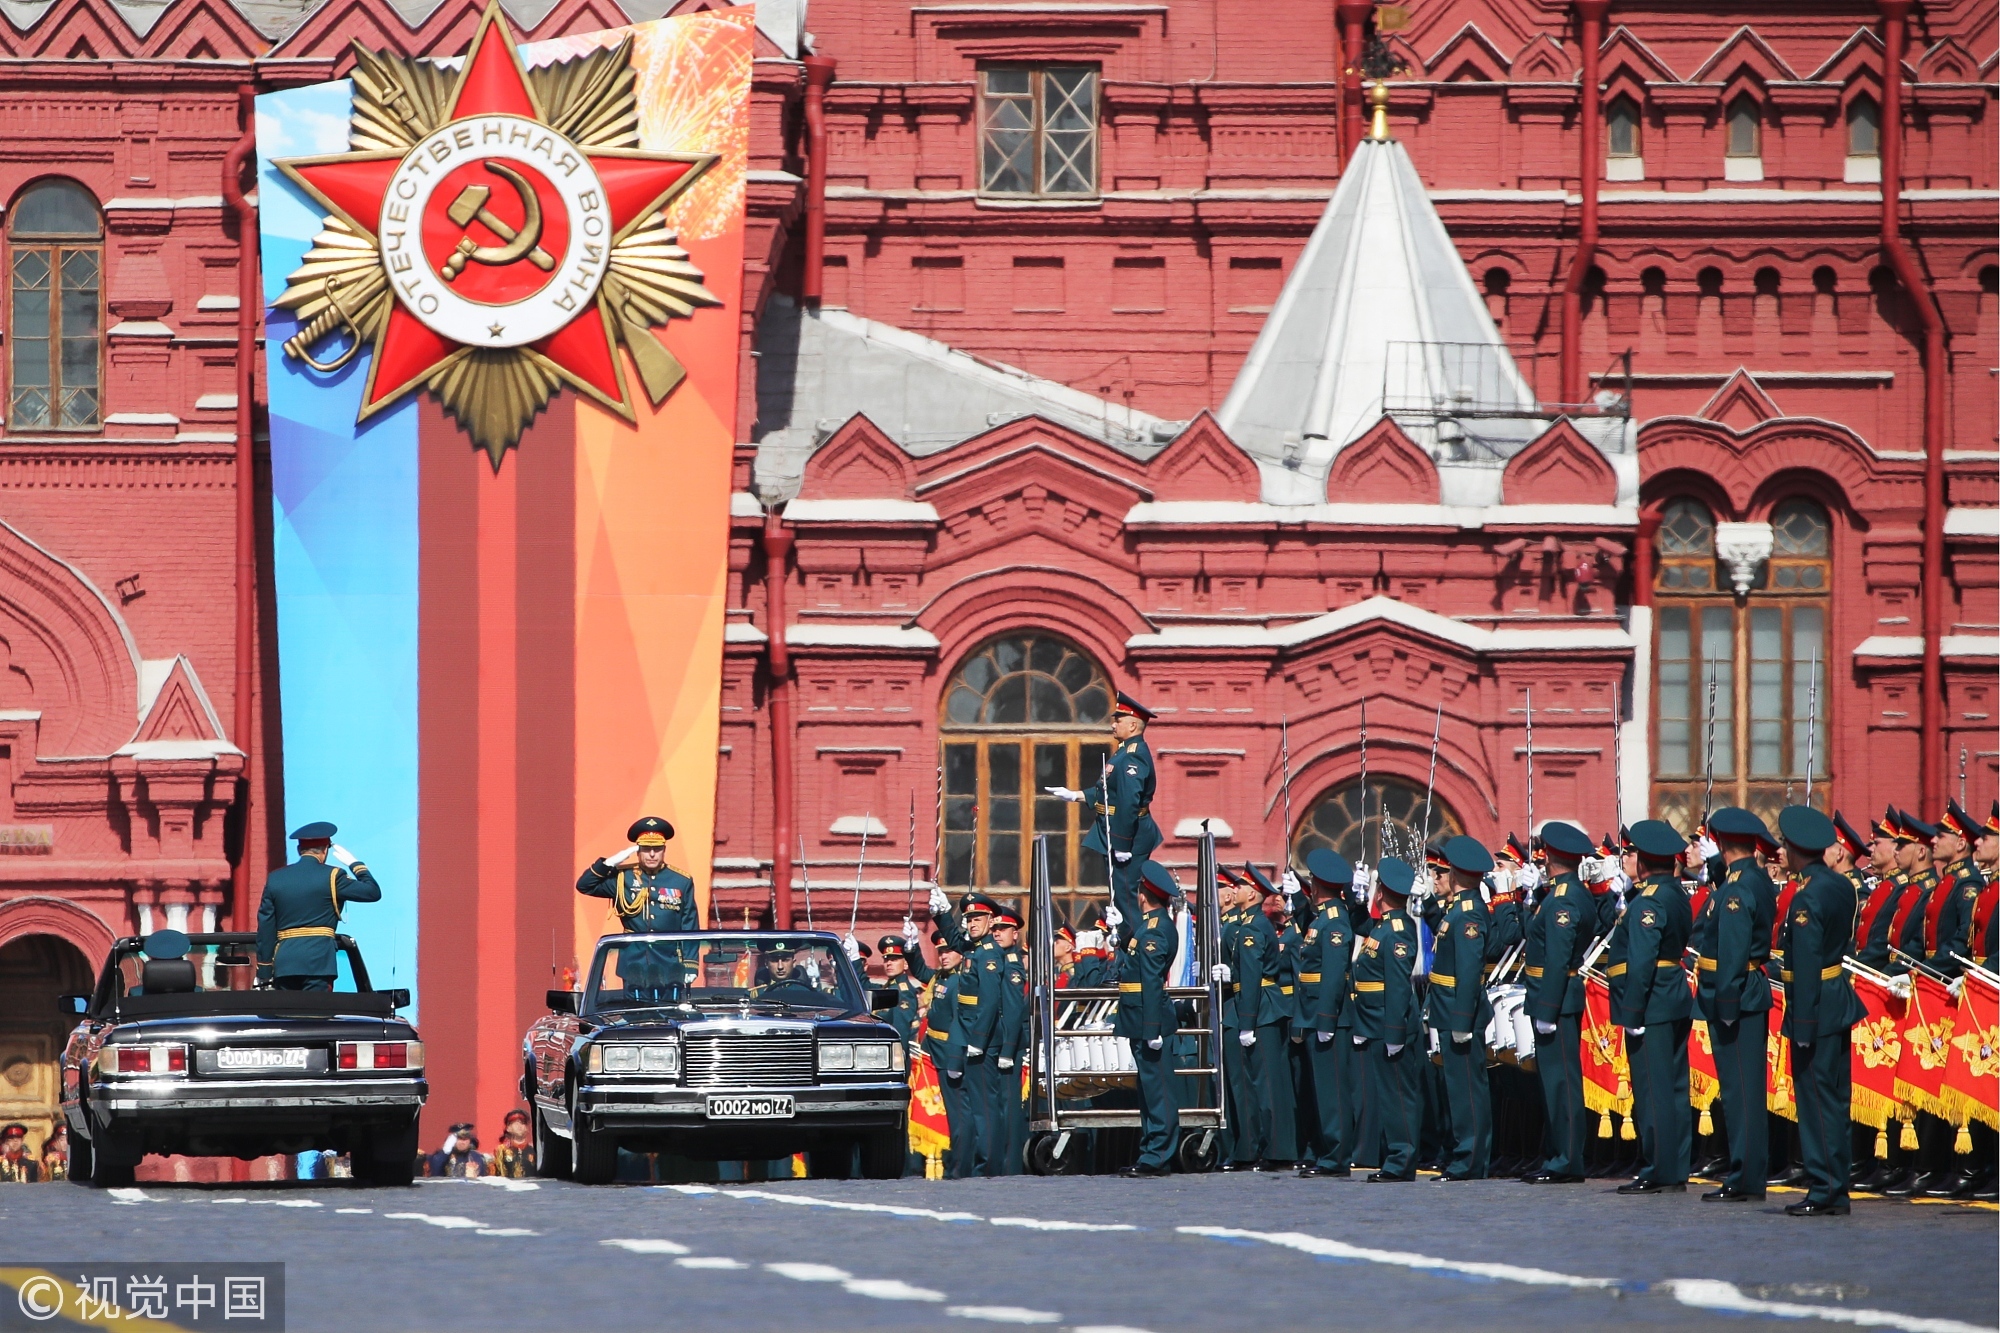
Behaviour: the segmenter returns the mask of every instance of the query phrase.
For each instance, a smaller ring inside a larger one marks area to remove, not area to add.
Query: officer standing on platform
[[[1841,963],[1853,931],[1856,904],[1851,884],[1824,863],[1824,851],[1837,840],[1834,824],[1816,809],[1794,806],[1782,810],[1779,819],[1786,869],[1803,877],[1779,928],[1786,1002],[1783,1032],[1789,1038],[1801,1148],[1809,1184],[1805,1200],[1786,1207],[1792,1216],[1847,1215],[1852,1143],[1848,1127],[1852,1094],[1850,1029],[1867,1016]]]
[[[1493,1015],[1483,982],[1493,920],[1480,894],[1480,881],[1496,865],[1491,855],[1475,839],[1461,835],[1449,839],[1441,849],[1449,870],[1450,898],[1434,929],[1434,951],[1425,1005],[1429,1026],[1438,1034],[1452,1142],[1442,1162],[1441,1181],[1483,1180],[1488,1175],[1492,1141],[1492,1107],[1483,1034]]]
[[[1773,1000],[1765,970],[1773,937],[1776,888],[1753,856],[1759,846],[1775,846],[1766,826],[1749,810],[1728,806],[1711,814],[1707,829],[1719,847],[1723,873],[1706,898],[1691,941],[1698,958],[1698,1009],[1708,1025],[1728,1138],[1729,1163],[1722,1188],[1702,1195],[1705,1201],[1733,1202],[1764,1199],[1768,1151],[1767,1088],[1768,1015]]]
[[[1346,905],[1354,874],[1352,865],[1335,850],[1320,847],[1305,860],[1315,912],[1308,921],[1298,968],[1318,1122],[1312,1142],[1313,1155],[1298,1167],[1298,1176],[1349,1176],[1354,1143],[1357,1083],[1352,1045],[1348,976],[1354,936]]]
[[[258,984],[286,990],[330,991],[338,974],[336,930],[346,903],[380,901],[381,890],[368,867],[331,841],[337,830],[334,824],[322,821],[303,825],[290,836],[298,843],[299,859],[268,874],[258,912]],[[327,867],[328,857],[350,868]]]
[[[1675,870],[1675,861],[1687,848],[1686,840],[1666,822],[1648,819],[1633,824],[1628,838],[1638,862],[1633,891],[1607,950],[1607,973],[1613,1021],[1625,1029],[1641,1165],[1635,1179],[1617,1189],[1622,1196],[1685,1192],[1692,1156],[1692,1109],[1690,1104],[1688,1048],[1693,1004],[1681,961],[1693,927],[1691,906]]]
[[[1524,933],[1525,1008],[1537,1035],[1535,1056],[1547,1115],[1546,1157],[1541,1168],[1522,1177],[1529,1183],[1578,1183],[1584,1179],[1585,1117],[1581,1068],[1581,1025],[1586,985],[1578,973],[1597,924],[1597,906],[1576,873],[1583,858],[1596,851],[1590,837],[1573,825],[1552,821],[1543,827],[1541,841],[1553,876]]]
[[[1357,1158],[1380,1162],[1367,1178],[1370,1182],[1413,1181],[1421,1112],[1420,1063],[1424,1061],[1422,1019],[1415,996],[1412,975],[1418,950],[1417,933],[1406,902],[1416,876],[1413,866],[1391,856],[1376,866],[1376,918],[1351,969],[1351,996],[1356,1010],[1351,1040],[1363,1056],[1368,1091],[1359,1132]]]
[[[1143,863],[1164,839],[1150,812],[1156,784],[1154,763],[1143,733],[1155,714],[1123,691],[1118,693],[1112,726],[1114,744],[1103,779],[1079,791],[1063,787],[1046,787],[1047,793],[1072,802],[1086,802],[1092,815],[1082,840],[1084,846],[1110,858],[1113,909],[1125,923],[1133,921],[1139,912],[1139,887]]]
[[[1178,1114],[1171,1084],[1174,1076],[1166,1046],[1175,1036],[1178,1024],[1174,1008],[1166,993],[1167,975],[1177,948],[1173,920],[1166,909],[1179,890],[1164,868],[1148,860],[1141,865],[1141,882],[1146,907],[1135,920],[1133,936],[1126,942],[1114,1031],[1129,1042],[1137,1072],[1141,1119],[1140,1150],[1137,1162],[1119,1172],[1126,1178],[1167,1176],[1178,1141]]]
[[[578,877],[578,894],[609,899],[625,933],[693,932],[702,929],[692,878],[666,864],[666,844],[674,837],[673,825],[663,818],[648,815],[631,824],[627,834],[630,845],[608,858],[599,858]],[[666,991],[681,985],[683,960],[694,957],[694,949],[664,945],[636,944],[619,948],[619,971],[627,989]]]

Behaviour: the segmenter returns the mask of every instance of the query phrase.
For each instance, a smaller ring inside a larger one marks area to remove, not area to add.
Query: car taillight
[[[423,1044],[414,1042],[370,1042],[338,1043],[336,1049],[336,1067],[340,1070],[391,1070],[422,1069],[424,1061]]]
[[[172,1045],[165,1048],[167,1059],[167,1072],[174,1073],[185,1073],[187,1068],[187,1048],[180,1045]]]
[[[359,1043],[339,1043],[337,1047],[337,1067],[341,1070],[352,1070],[358,1068],[358,1061]]]
[[[122,1074],[143,1074],[152,1072],[152,1063],[153,1053],[151,1047],[130,1047],[120,1049],[117,1054],[117,1071]]]
[[[399,1069],[408,1067],[405,1043],[373,1043],[373,1069]]]
[[[154,1043],[141,1045],[122,1045],[103,1048],[96,1057],[95,1067],[100,1073],[111,1072],[122,1075],[186,1075],[188,1068],[188,1047],[178,1043]]]

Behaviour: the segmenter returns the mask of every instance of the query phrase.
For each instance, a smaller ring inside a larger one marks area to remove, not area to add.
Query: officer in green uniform
[[[1866,900],[1871,886],[1857,863],[1868,854],[1867,842],[1845,819],[1839,811],[1835,811],[1832,818],[1837,838],[1826,854],[1825,863],[1849,881],[1856,893],[1858,903]]]
[[[1978,825],[1956,800],[1950,800],[1932,843],[1934,865],[1940,866],[1939,885],[1928,912],[1924,938],[1926,966],[1946,976],[1957,977],[1963,969],[1958,957],[1971,954],[1969,938],[1975,903],[1987,883],[1970,856],[1980,832]]]
[[[1167,909],[1179,890],[1164,868],[1148,860],[1140,868],[1146,909],[1136,919],[1134,936],[1125,943],[1114,1032],[1128,1040],[1137,1070],[1141,1126],[1138,1160],[1119,1174],[1140,1179],[1167,1175],[1179,1140],[1178,1113],[1171,1084],[1174,1077],[1167,1047],[1176,1034],[1178,1024],[1174,1008],[1166,993],[1167,977],[1176,949],[1174,922]]]
[[[1686,850],[1686,841],[1670,824],[1649,818],[1631,826],[1628,841],[1638,859],[1636,880],[1605,955],[1612,1019],[1624,1029],[1633,1090],[1640,1165],[1634,1179],[1617,1190],[1624,1196],[1686,1191],[1692,1153],[1692,1108],[1690,1103],[1688,1050],[1693,1003],[1681,962],[1693,925],[1691,905],[1675,871],[1675,860]]]
[[[976,1173],[977,1121],[965,1084],[963,1031],[957,1021],[958,999],[965,974],[964,959],[941,929],[930,937],[939,957],[923,1030],[923,1046],[939,1074],[940,1090],[945,1106],[950,1143],[945,1155],[944,1168],[947,1178],[968,1178]]]
[[[1907,973],[1911,965],[1895,953],[1917,958],[1925,956],[1924,929],[1939,882],[1938,869],[1933,859],[1932,846],[1938,828],[1905,810],[1897,813],[1895,850],[1897,863],[1907,885],[1906,895],[1897,908],[1898,922],[1891,923],[1890,940],[1894,950],[1884,970],[1896,975]]]
[[[884,961],[884,988],[894,988],[898,994],[898,1005],[885,1016],[906,1044],[912,1042],[918,1026],[925,986],[935,974],[912,943],[897,935],[884,935],[878,940],[877,951]]]
[[[1028,1043],[1029,1029],[1028,977],[1025,953],[1020,940],[1021,916],[1014,908],[1002,906],[995,916],[991,934],[1003,957],[1003,988],[996,1063],[1000,1113],[1003,1121],[1003,1144],[997,1174],[1006,1175],[1022,1174],[1025,1169],[1024,1154],[1028,1132],[1027,1106],[1022,1094],[1021,1062]]]
[[[1355,937],[1346,906],[1354,875],[1352,864],[1332,848],[1319,848],[1306,857],[1313,914],[1308,921],[1298,968],[1312,1072],[1317,1124],[1312,1157],[1299,1166],[1297,1175],[1350,1177],[1357,1107],[1357,1077],[1352,1043],[1348,975]]]
[[[1824,852],[1836,839],[1835,827],[1822,813],[1808,807],[1790,806],[1778,818],[1786,869],[1804,877],[1780,926],[1779,947],[1786,965],[1780,975],[1787,995],[1783,1031],[1789,1039],[1801,1149],[1809,1184],[1805,1200],[1786,1207],[1792,1216],[1846,1215],[1849,1211],[1851,1070],[1850,1030],[1867,1015],[1841,962],[1853,933],[1856,904],[1851,884],[1824,864]]]
[[[1380,912],[1351,967],[1351,1000],[1356,1011],[1350,1040],[1363,1057],[1368,1094],[1361,1122],[1357,1157],[1380,1162],[1367,1178],[1370,1182],[1413,1181],[1421,1112],[1420,1064],[1425,1062],[1422,1021],[1412,979],[1419,946],[1415,923],[1407,911],[1408,895],[1416,880],[1413,866],[1390,856],[1376,866],[1375,910]]]
[[[1273,1154],[1281,1151],[1275,1100],[1289,1089],[1284,1084],[1284,1016],[1280,991],[1278,935],[1262,908],[1262,889],[1229,876],[1236,908],[1234,953],[1225,952],[1229,971],[1226,980],[1235,987],[1233,1006],[1225,1010],[1225,1057],[1233,1043],[1237,1076],[1230,1081],[1239,1091],[1234,1101],[1241,1114],[1230,1159],[1224,1170],[1276,1170]]]
[[[1492,1111],[1484,1034],[1493,1015],[1483,982],[1493,920],[1479,890],[1482,879],[1496,865],[1490,853],[1474,839],[1460,834],[1445,842],[1442,851],[1448,867],[1450,896],[1442,914],[1433,925],[1434,949],[1425,1004],[1425,1017],[1438,1037],[1451,1138],[1439,1177],[1445,1182],[1484,1179],[1488,1176],[1492,1142]]]
[[[962,1039],[965,1088],[975,1124],[973,1175],[989,1176],[1001,1174],[1006,1130],[1002,1111],[999,1039],[1004,1008],[1005,954],[991,935],[991,925],[999,910],[998,902],[983,894],[968,895],[961,915],[966,939],[971,945],[956,1000],[954,1027]]]
[[[609,899],[625,933],[691,932],[702,929],[692,878],[666,864],[666,845],[674,836],[673,826],[663,818],[648,815],[628,827],[629,846],[609,858],[598,858],[578,877],[578,894]],[[619,947],[619,972],[627,990],[637,995],[650,992],[654,999],[668,998],[683,982],[683,961],[692,961],[698,950],[695,945],[636,944]]]
[[[1046,787],[1049,794],[1073,802],[1084,802],[1092,816],[1082,840],[1084,846],[1110,858],[1112,903],[1128,937],[1139,910],[1139,888],[1144,861],[1164,840],[1150,810],[1156,786],[1155,766],[1143,732],[1156,714],[1124,692],[1117,693],[1112,726],[1114,745],[1101,779],[1080,791],[1063,787]]]
[[[1765,825],[1754,813],[1737,807],[1726,807],[1711,814],[1707,829],[1719,848],[1722,872],[1705,901],[1690,943],[1698,955],[1698,1011],[1708,1024],[1728,1137],[1729,1162],[1722,1188],[1702,1195],[1705,1201],[1733,1202],[1764,1199],[1768,1153],[1767,1086],[1768,1017],[1773,998],[1765,971],[1773,936],[1776,888],[1753,856],[1759,846],[1776,846]]]
[[[1227,1112],[1221,1171],[1230,1172],[1253,1169],[1262,1147],[1259,1136],[1266,1119],[1259,1103],[1259,1088],[1249,1050],[1255,1039],[1258,991],[1254,977],[1248,983],[1249,1000],[1244,999],[1246,985],[1240,956],[1242,936],[1250,914],[1241,880],[1227,869],[1216,867],[1216,896],[1219,909],[1219,961],[1212,969],[1212,979],[1221,984],[1224,1084]],[[1247,1030],[1252,1035],[1247,1043],[1240,1035]]]
[[[1547,1115],[1546,1156],[1540,1168],[1522,1177],[1529,1183],[1578,1183],[1584,1179],[1585,1117],[1581,1068],[1581,1024],[1586,986],[1579,972],[1597,924],[1597,906],[1577,875],[1582,860],[1597,850],[1588,835],[1574,825],[1553,821],[1545,825],[1540,836],[1551,874],[1546,892],[1526,925],[1524,953],[1525,1008],[1537,1035],[1535,1057]]]
[[[284,990],[331,991],[338,972],[336,930],[346,903],[379,901],[382,890],[367,867],[331,841],[337,831],[333,823],[321,821],[304,825],[291,835],[298,845],[299,859],[268,873],[258,912],[258,983]],[[327,866],[329,857],[350,867]]]

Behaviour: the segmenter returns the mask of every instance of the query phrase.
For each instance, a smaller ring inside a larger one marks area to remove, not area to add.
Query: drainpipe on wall
[[[1598,194],[1602,173],[1599,74],[1603,27],[1608,11],[1608,0],[1577,0],[1581,26],[1581,56],[1579,131],[1579,172],[1581,207],[1578,245],[1566,279],[1562,297],[1559,392],[1562,404],[1581,404],[1585,398],[1581,367],[1581,292],[1596,255],[1599,237]]]
[[[235,651],[233,741],[243,755],[243,845],[231,875],[231,914],[234,930],[247,931],[255,928],[255,911],[250,896],[251,862],[255,854],[249,817],[253,800],[251,769],[254,723],[253,692],[256,676],[256,564],[254,412],[254,369],[261,298],[257,249],[259,235],[257,206],[243,191],[245,169],[255,171],[255,88],[246,84],[238,89],[239,112],[246,130],[225,157],[222,174],[222,194],[237,216],[239,228],[238,301],[236,362],[235,459],[236,496]]]
[[[1944,527],[1944,390],[1947,371],[1944,325],[1925,278],[1901,235],[1899,214],[1904,133],[1902,77],[1909,0],[1879,0],[1885,50],[1881,155],[1881,247],[1923,325],[1924,401],[1923,405],[1924,507],[1921,554],[1920,747],[1920,787],[1923,811],[1936,816],[1945,796],[1945,768],[1942,739],[1944,701],[1942,673]]]
[[[1342,79],[1339,141],[1348,159],[1355,153],[1364,137],[1361,89],[1361,63],[1366,48],[1364,26],[1374,13],[1372,0],[1338,0],[1336,14],[1341,32]]]
[[[804,216],[805,226],[803,269],[800,286],[801,304],[813,308],[819,307],[823,292],[827,161],[824,101],[825,90],[835,78],[837,63],[834,58],[814,55],[803,58],[806,75],[805,114],[808,157]]]
[[[793,776],[790,665],[785,633],[787,623],[785,595],[793,533],[784,524],[776,506],[766,508],[763,541],[766,563],[765,577],[772,771],[773,850],[772,867],[774,929],[784,930],[792,928],[793,820]]]

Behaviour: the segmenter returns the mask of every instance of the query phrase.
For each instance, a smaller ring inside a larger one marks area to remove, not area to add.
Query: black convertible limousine
[[[867,990],[833,935],[803,932],[612,935],[601,939],[582,991],[548,991],[549,1014],[533,1023],[524,1038],[522,1091],[532,1106],[539,1172],[598,1184],[614,1178],[618,1148],[713,1160],[770,1159],[805,1151],[816,1175],[901,1176],[907,1151],[908,1056],[894,1028],[874,1015],[896,1005],[895,990]]]
[[[374,991],[354,940],[338,935],[344,989],[319,992],[251,989],[257,936],[246,933],[189,934],[164,930],[115,941],[93,994],[62,996],[63,1011],[79,1018],[62,1058],[62,1105],[71,1133],[71,1177],[80,1183],[127,1186],[145,1153],[233,1156],[248,1159],[272,1153],[330,1149],[350,1154],[356,1179],[373,1184],[410,1184],[417,1155],[417,1116],[427,1096],[423,1047],[413,1026],[394,1012],[411,1000],[406,990]]]

